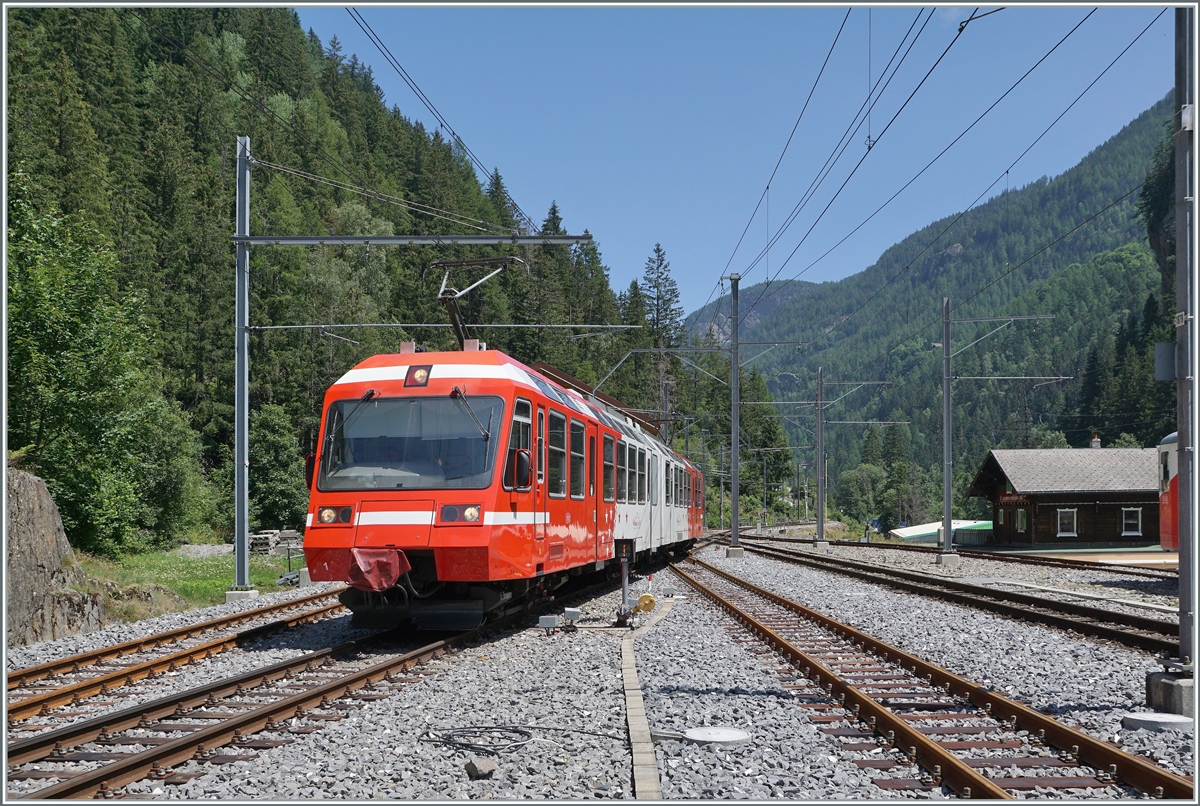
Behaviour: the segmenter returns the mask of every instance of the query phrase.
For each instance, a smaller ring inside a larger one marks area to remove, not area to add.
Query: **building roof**
[[[973,483],[969,494],[984,494],[983,484],[990,480],[989,466],[993,460],[1011,484],[1015,493],[1104,492],[1157,492],[1157,451],[1153,448],[1083,448],[1079,449],[1040,449],[992,450]]]

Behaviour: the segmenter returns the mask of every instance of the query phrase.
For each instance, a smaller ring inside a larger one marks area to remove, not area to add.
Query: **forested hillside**
[[[957,506],[981,512],[961,496],[989,448],[1087,444],[1094,429],[1105,443],[1152,445],[1174,428],[1173,386],[1153,383],[1153,342],[1173,339],[1164,314],[1173,304],[1173,277],[1170,259],[1170,148],[1162,143],[1170,113],[1169,95],[1061,176],[1002,194],[967,212],[936,221],[885,251],[875,265],[842,281],[742,288],[743,340],[812,342],[798,352],[778,348],[754,363],[780,398],[813,399],[816,369],[823,365],[826,380],[885,380],[887,387],[863,387],[829,410],[828,419],[895,421],[897,426],[833,425],[826,430],[829,475],[837,501],[851,517],[883,516],[885,523],[941,516],[941,299],[950,297],[955,318],[1052,313],[1054,320],[1013,324],[965,350],[1001,323],[954,324],[954,376],[1072,376],[1065,382],[956,380],[952,388]],[[730,327],[727,298],[688,316],[692,334],[725,337]],[[811,446],[812,409],[787,429],[792,445]],[[795,458],[812,462],[812,450],[800,449]]]
[[[424,269],[435,260],[516,253],[530,268],[507,270],[467,299],[467,320],[480,323],[635,324],[643,329],[585,338],[569,330],[485,330],[482,337],[526,363],[545,360],[588,382],[630,350],[678,339],[679,320],[653,318],[670,273],[650,271],[666,254],[658,247],[647,265],[649,288],[637,283],[617,294],[611,288],[598,244],[579,247],[467,248],[337,246],[336,235],[525,232],[498,170],[481,179],[458,147],[386,104],[368,65],[302,29],[292,10],[251,8],[131,9],[12,8],[7,11],[9,60],[8,425],[10,460],[46,478],[75,545],[107,554],[169,544],[183,538],[232,533],[235,137],[248,134],[254,159],[251,233],[333,235],[325,248],[265,247],[251,250],[251,325],[448,322],[435,297],[442,276]],[[313,446],[324,388],[360,359],[412,340],[433,349],[453,346],[451,331],[428,328],[362,328],[347,330],[257,330],[251,340],[251,527],[295,526],[304,520],[303,454]],[[641,360],[620,368],[603,390],[647,409],[659,403],[658,380]],[[551,205],[538,231],[581,234],[586,226]],[[263,163],[312,174],[310,179]]]

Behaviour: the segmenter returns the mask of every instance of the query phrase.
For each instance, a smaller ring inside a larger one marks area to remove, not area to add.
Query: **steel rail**
[[[40,715],[47,715],[51,709],[99,695],[107,694],[118,688],[163,672],[173,671],[178,667],[202,660],[234,648],[246,642],[320,618],[346,608],[339,601],[316,609],[304,611],[276,621],[190,647],[128,667],[114,670],[106,674],[58,687],[19,699],[9,698],[7,714],[9,724]]]
[[[1165,797],[1193,800],[1193,782],[1182,776],[1174,774],[1139,756],[1133,755],[1075,728],[1063,724],[1044,714],[877,639],[868,634],[753,584],[705,562],[691,557],[690,561],[781,606],[808,618],[856,643],[886,660],[894,662],[944,688],[949,695],[962,697],[977,707],[990,711],[992,717],[1013,721],[1017,728],[1044,738],[1044,742],[1071,752],[1081,762],[1101,770],[1114,769],[1118,779],[1144,792]],[[847,701],[866,709],[865,695],[842,681],[818,660],[806,657],[804,663],[816,671],[816,681],[846,694]],[[801,653],[764,625],[756,628],[787,654]],[[672,567],[702,592],[704,588],[674,565]],[[981,793],[972,787],[971,797],[982,797]],[[889,726],[899,738],[902,734],[898,728]],[[942,763],[942,772],[945,779],[947,767]],[[877,718],[877,731],[881,715],[872,712]],[[922,747],[914,741],[911,746]]]
[[[176,765],[194,758],[201,745],[205,749],[217,748],[264,729],[269,724],[291,718],[385,678],[393,671],[403,669],[442,654],[455,642],[464,639],[467,633],[454,638],[438,641],[404,654],[362,669],[351,671],[339,678],[323,685],[265,704],[253,710],[230,714],[230,718],[161,745],[154,746],[92,770],[76,774],[67,779],[24,795],[21,799],[42,800],[47,799],[92,797],[103,790],[144,779],[154,770]]]
[[[215,630],[238,625],[259,618],[336,596],[346,588],[341,587],[230,615],[209,620],[173,630],[164,632],[33,666],[11,670],[6,673],[7,688],[11,690],[51,675],[62,674],[111,659],[156,648],[164,644],[173,643]]]
[[[1179,654],[1179,640],[1168,636],[1179,631],[1176,623],[1061,601],[1050,601],[1026,594],[1002,591],[952,580],[845,560],[833,560],[814,555],[798,554],[756,546],[746,546],[746,550],[771,558],[854,577],[865,581],[889,586],[971,607],[1107,639],[1129,646],[1174,657]],[[1060,610],[1080,618],[1072,618],[1049,610]],[[1120,625],[1145,632],[1134,632],[1111,625]]]
[[[161,769],[191,758],[200,743],[210,750],[257,731],[276,720],[268,715],[259,721],[251,717],[272,713],[293,717],[328,696],[330,700],[385,677],[392,671],[409,667],[483,633],[510,626],[526,614],[613,587],[610,580],[575,591],[568,591],[553,602],[541,602],[486,623],[472,630],[352,673],[323,687],[264,705],[263,709],[230,715],[232,719],[119,761],[121,768],[109,764],[90,772],[74,773],[71,778],[24,795],[23,799],[84,797],[144,778],[157,766]],[[110,732],[123,731],[222,698],[321,664],[334,656],[354,652],[366,645],[405,636],[405,628],[395,628],[359,638],[353,641],[309,653],[119,711],[61,727],[8,743],[6,764],[11,767],[46,759],[57,749],[86,744]],[[342,694],[331,695],[341,687]],[[169,724],[160,729],[170,731]]]
[[[1169,581],[1177,576],[1177,572],[1170,569],[1140,568],[1081,560],[1033,555],[1013,554],[956,548],[955,553],[965,557],[1028,565],[1044,565],[1113,573]],[[942,551],[939,547],[885,543],[862,543],[855,540],[829,540],[831,546],[843,546],[856,548],[883,549],[936,554]],[[764,535],[749,534],[748,538],[812,545],[816,538],[798,538]],[[787,525],[813,525],[808,523],[792,522]]]

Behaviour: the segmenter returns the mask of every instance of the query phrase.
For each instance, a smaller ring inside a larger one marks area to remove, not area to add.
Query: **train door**
[[[513,524],[513,536],[520,540],[522,546],[527,546],[531,535],[535,537],[538,527],[535,475],[531,472],[524,486],[518,475],[519,456],[523,452],[528,456],[530,469],[536,466],[537,458],[534,454],[532,440],[533,416],[531,402],[518,396],[514,403],[513,416],[502,483],[504,490],[508,492]]]
[[[569,419],[568,450],[569,467],[567,516],[569,525],[568,536],[572,564],[594,560],[595,542],[594,506],[588,496],[588,485],[587,422],[574,416]]]
[[[535,554],[539,564],[544,563],[546,552],[546,536],[548,516],[548,508],[545,471],[547,460],[546,451],[545,428],[546,413],[544,407],[540,405],[537,408],[537,431],[535,489],[535,539],[536,547]]]

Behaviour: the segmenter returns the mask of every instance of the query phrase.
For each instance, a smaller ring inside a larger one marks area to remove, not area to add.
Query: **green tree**
[[[211,514],[211,500],[199,467],[199,444],[182,413],[162,396],[153,367],[138,298],[118,290],[115,279],[117,263],[111,248],[94,228],[61,217],[53,210],[38,212],[31,202],[26,175],[9,175],[8,288],[9,446],[12,460],[43,476],[60,510],[68,537],[76,547],[110,555],[170,544],[201,529]]]
[[[660,244],[656,243],[653,252],[646,262],[642,283],[647,305],[647,319],[652,343],[657,346],[676,347],[682,343],[684,331],[683,324],[683,310],[679,303],[680,298],[677,284],[670,272],[670,264]]]
[[[250,468],[249,481],[251,529],[278,528],[298,528],[303,527],[308,496],[304,475],[304,458],[295,435],[295,430],[287,411],[278,404],[265,404],[252,416],[250,432]]]
[[[872,422],[868,427],[864,437],[861,451],[862,461],[865,464],[881,467],[883,466],[883,448],[882,443],[877,426]]]

